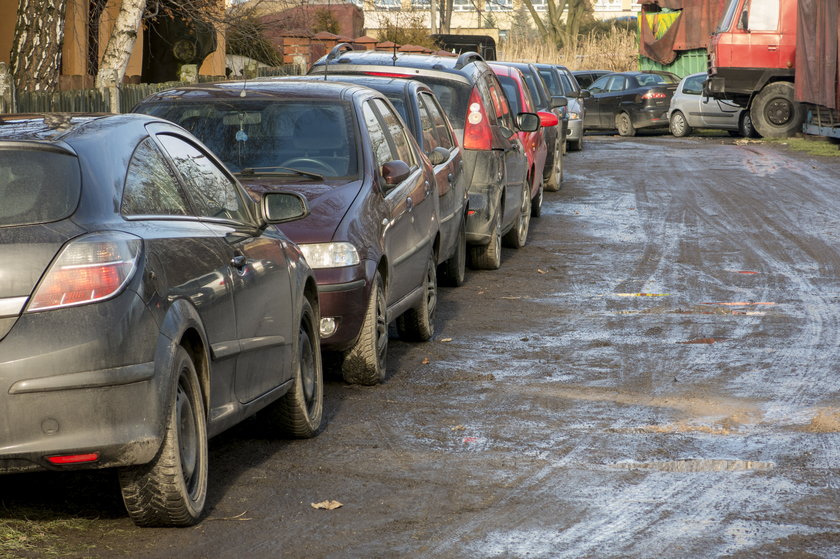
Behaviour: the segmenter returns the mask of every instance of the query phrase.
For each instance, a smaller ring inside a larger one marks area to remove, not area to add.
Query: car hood
[[[37,284],[63,245],[72,238],[80,234],[84,231],[68,220],[59,223],[0,228],[0,340],[6,335],[17,320]]]
[[[279,225],[280,229],[293,241],[299,244],[332,241],[336,230],[360,192],[363,184],[362,179],[315,182],[290,182],[288,178],[276,179],[269,177],[240,177],[240,181],[250,193],[258,197],[267,192],[296,192],[305,196],[310,208],[310,215],[302,219]]]

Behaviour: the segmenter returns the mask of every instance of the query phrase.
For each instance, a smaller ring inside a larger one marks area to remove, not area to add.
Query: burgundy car
[[[316,277],[321,305],[320,335],[323,349],[338,354],[346,382],[375,385],[385,377],[389,323],[394,319],[401,338],[425,342],[433,335],[437,290],[436,270],[440,251],[439,216],[432,169],[391,104],[383,95],[365,87],[339,83],[280,81],[234,82],[169,89],[147,99],[135,109],[179,123],[205,142],[254,195],[276,191],[294,191],[307,197],[312,213],[302,220],[280,226],[285,234],[299,244]]]

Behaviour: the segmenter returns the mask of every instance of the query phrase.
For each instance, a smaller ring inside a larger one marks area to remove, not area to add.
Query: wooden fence
[[[88,112],[101,113],[110,113],[110,96],[108,92],[97,89],[85,89],[50,92],[22,92],[17,95],[16,105],[17,113],[65,112],[84,113]],[[129,112],[143,99],[161,90],[190,84],[186,82],[165,82],[167,83],[126,84],[119,88],[119,113]],[[300,67],[293,65],[271,68],[260,68],[259,77],[298,75],[302,73]],[[199,76],[199,82],[210,82],[223,81],[222,77]]]

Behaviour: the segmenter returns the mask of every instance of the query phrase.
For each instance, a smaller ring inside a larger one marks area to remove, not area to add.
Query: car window
[[[387,140],[382,126],[377,115],[372,106],[371,102],[365,102],[363,106],[363,116],[370,141],[371,148],[374,154],[377,166],[377,171],[381,169],[382,165],[396,159],[395,153],[392,153],[392,148]]]
[[[599,92],[606,91],[608,82],[612,80],[612,76],[603,76],[596,81],[588,88],[593,92]]]
[[[433,124],[435,136],[439,146],[449,150],[456,145],[451,129],[447,122],[442,110],[431,95],[425,93],[420,95],[421,102],[424,105]]]
[[[496,116],[496,119],[490,118],[491,124],[499,124],[507,128],[512,131],[515,130],[513,119],[512,111],[510,106],[495,75],[488,75],[488,88],[490,95],[493,100],[493,112]]]
[[[47,223],[68,217],[75,209],[79,201],[81,190],[81,179],[79,163],[74,155],[38,149],[0,149],[0,221],[0,227],[8,227],[28,224]],[[58,176],[62,180],[54,180]]]
[[[536,104],[537,108],[542,107],[547,107],[547,101],[543,98],[542,83],[537,81],[537,79],[531,72],[527,71],[522,73],[523,74],[527,87],[530,92],[533,99]]]
[[[396,109],[400,116],[406,124],[410,123],[411,121],[408,114],[405,102],[401,94],[395,94],[393,95],[387,95],[387,98]]]
[[[504,93],[512,108],[517,113],[524,112],[522,100],[520,96],[518,86],[514,79],[508,76],[498,76],[499,82],[501,83]]]
[[[707,75],[703,74],[696,76],[687,78],[683,86],[683,93],[685,94],[698,95],[702,94],[703,83]]]
[[[414,168],[417,164],[407,133],[405,126],[392,109],[385,102],[380,99],[374,99],[374,103],[382,117],[382,120],[386,133],[395,148],[396,158],[406,163],[410,168]]]
[[[128,167],[121,208],[122,213],[129,216],[142,215],[189,215],[189,207],[175,176],[151,138],[147,138],[137,146]]]
[[[626,90],[627,79],[623,76],[613,76],[610,80],[606,91],[614,92]]]
[[[564,91],[567,91],[566,96],[578,96],[580,89],[579,83],[573,74],[567,70],[559,69],[560,80],[563,84]]]
[[[179,138],[166,134],[159,134],[157,137],[171,158],[183,178],[190,197],[199,215],[203,217],[225,219],[247,224],[250,219],[236,183],[232,180],[202,151],[195,146]]]
[[[550,69],[544,68],[540,68],[539,71],[540,75],[543,79],[549,91],[552,96],[560,96],[567,95],[567,90],[564,89],[563,85],[555,72]]]
[[[424,95],[418,95],[418,108],[420,119],[420,135],[422,139],[422,149],[426,155],[430,155],[435,148],[440,144],[435,129],[435,125],[432,119],[425,102],[423,100]]]

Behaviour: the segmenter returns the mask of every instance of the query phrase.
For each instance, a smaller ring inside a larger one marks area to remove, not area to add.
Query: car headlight
[[[304,244],[299,245],[309,266],[314,269],[342,267],[355,265],[360,262],[359,256],[356,249],[352,244],[343,242]]]
[[[579,120],[580,118],[580,117],[579,113],[575,112],[570,112],[569,114],[569,118],[572,120]]]

